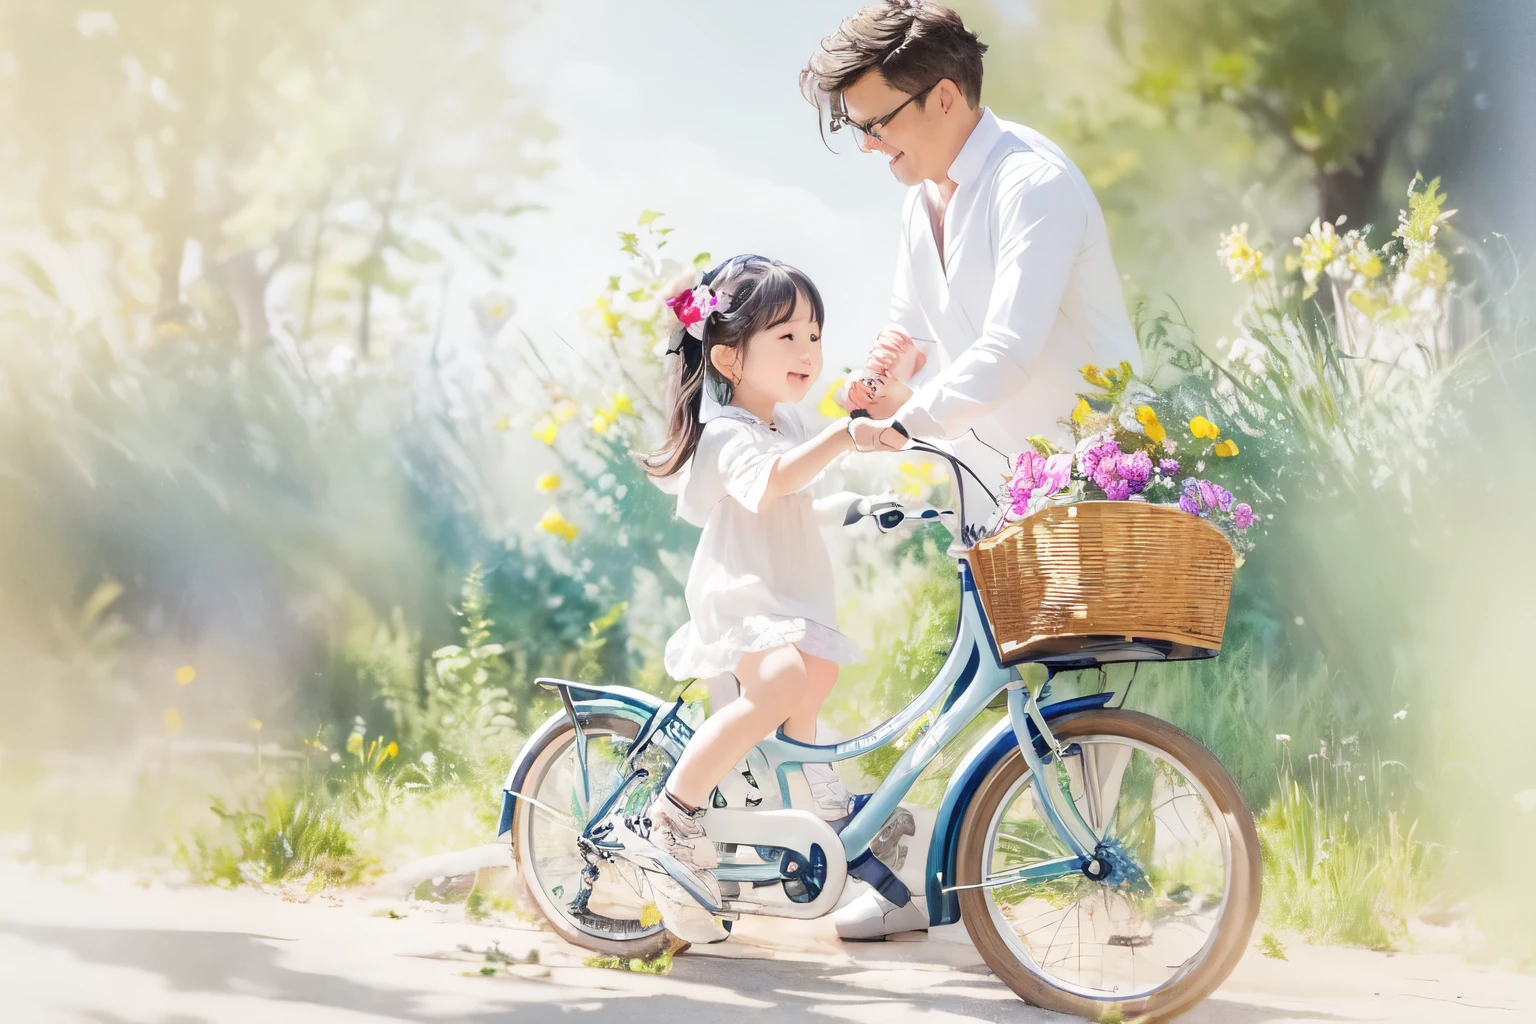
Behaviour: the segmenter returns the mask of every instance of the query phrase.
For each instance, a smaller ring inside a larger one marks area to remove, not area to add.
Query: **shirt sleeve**
[[[918,217],[927,217],[922,198],[923,185],[912,187],[903,206],[903,221],[896,261],[889,311],[890,322],[904,329],[926,356],[924,368],[908,383],[913,386],[933,376],[940,362],[937,341],[926,336],[931,332],[918,304],[915,274],[912,263],[914,220]]]
[[[713,506],[729,495],[751,512],[758,512],[773,467],[779,456],[791,446],[788,440],[736,419],[720,418],[706,424],[688,471],[688,477],[679,496],[678,510],[681,517],[695,525],[704,525]]]
[[[1025,385],[1031,361],[1044,345],[1058,312],[1087,224],[1087,210],[1070,177],[1055,165],[1045,164],[1009,186],[998,201],[998,259],[986,318],[980,338],[943,370],[921,386],[897,416],[914,434],[956,438]]]

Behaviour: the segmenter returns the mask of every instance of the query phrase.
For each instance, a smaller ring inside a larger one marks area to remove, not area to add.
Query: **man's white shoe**
[[[903,906],[898,906],[881,896],[878,891],[871,889],[832,915],[838,938],[848,941],[878,941],[896,933],[918,930],[927,930],[929,926],[928,914],[915,897]]]

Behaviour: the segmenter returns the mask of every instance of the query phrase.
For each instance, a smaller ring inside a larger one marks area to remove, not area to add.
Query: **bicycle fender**
[[[558,680],[540,680],[541,684],[567,687],[577,714],[586,717],[601,714],[612,714],[627,718],[642,726],[667,702],[643,691],[621,686],[605,687]],[[567,713],[562,710],[549,717],[526,741],[512,764],[501,794],[502,805],[497,834],[498,840],[510,831],[517,799],[534,759],[553,733],[568,721]]]
[[[957,893],[941,891],[955,878],[960,828],[970,804],[981,783],[1002,758],[1017,746],[1010,721],[1005,717],[974,745],[957,767],[947,788],[936,819],[930,845],[926,877],[926,893],[931,926],[956,923],[961,919]],[[1072,713],[1104,707],[1115,695],[1107,692],[1059,701],[1039,708],[1047,722]],[[1044,758],[1050,753],[1031,720],[1029,726],[1038,753]]]

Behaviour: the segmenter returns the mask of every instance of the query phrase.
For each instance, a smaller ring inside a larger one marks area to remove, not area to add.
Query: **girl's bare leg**
[[[836,680],[837,664],[805,653],[792,645],[784,646],[743,656],[735,670],[742,692],[740,697],[709,717],[695,734],[667,780],[666,789],[677,800],[694,807],[706,807],[711,791],[755,744],[784,724],[788,736],[803,742],[815,742],[815,713]]]

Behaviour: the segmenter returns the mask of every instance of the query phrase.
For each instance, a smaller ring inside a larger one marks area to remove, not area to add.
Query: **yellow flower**
[[[399,752],[398,744],[394,741],[390,741],[383,753],[383,758],[388,758],[397,756]]]
[[[640,912],[639,921],[642,928],[649,927],[662,922],[662,916],[658,906],[654,903],[650,903],[642,907]]]
[[[1078,403],[1071,416],[1072,420],[1080,425],[1084,424],[1087,417],[1091,415],[1092,411],[1091,407],[1085,399],[1080,398]]]
[[[1374,280],[1381,276],[1384,268],[1380,254],[1366,243],[1358,231],[1350,231],[1344,237],[1345,260],[1346,264],[1352,272],[1369,280]]]
[[[532,436],[542,441],[547,445],[553,445],[558,434],[559,424],[551,417],[545,417],[538,422],[533,429]]]
[[[1293,239],[1300,251],[1293,264],[1301,270],[1306,286],[1302,297],[1308,298],[1318,290],[1318,281],[1335,258],[1340,255],[1341,241],[1332,222],[1322,222],[1319,218],[1315,218],[1309,231],[1305,236]]]
[[[569,400],[562,400],[554,405],[550,411],[550,415],[557,424],[563,424],[568,422],[576,416],[578,409],[575,403]]]
[[[193,682],[197,675],[195,667],[188,665],[183,665],[176,670],[175,675],[175,680],[178,685],[185,686]]]
[[[362,734],[356,733],[352,733],[348,738],[344,747],[348,753],[359,756],[363,753],[364,738]]]
[[[596,323],[600,332],[610,336],[617,337],[620,333],[621,315],[614,311],[608,296],[600,296],[595,303],[594,310]]]
[[[686,702],[693,702],[705,700],[708,696],[708,689],[702,680],[695,680],[678,695]]]
[[[899,467],[899,471],[904,479],[899,488],[900,492],[918,500],[931,488],[940,482],[936,471],[937,467],[935,461],[924,459],[913,462],[903,462]]]
[[[1222,235],[1217,254],[1230,274],[1234,283],[1258,281],[1267,276],[1268,272],[1261,255],[1247,238],[1248,224],[1242,223],[1234,226],[1230,232]]]
[[[1153,409],[1147,405],[1137,406],[1135,411],[1137,422],[1141,424],[1149,440],[1156,444],[1161,444],[1166,437],[1166,432]]]
[[[1233,439],[1228,438],[1219,442],[1214,446],[1213,451],[1215,455],[1223,457],[1229,457],[1236,456],[1239,452],[1238,447]]]
[[[252,729],[259,732],[262,728],[263,723],[259,719],[251,718],[248,723]]]
[[[1097,387],[1106,388],[1110,386],[1110,381],[1104,372],[1095,365],[1090,363],[1080,368],[1080,372],[1086,382]]]
[[[493,429],[500,431],[507,431],[510,427],[510,420],[511,418],[509,414],[504,414],[492,423]]]
[[[561,537],[568,542],[573,541],[579,532],[578,528],[564,517],[558,510],[551,508],[544,515],[539,522],[538,526],[545,531]]]
[[[165,708],[162,713],[163,724],[165,733],[169,736],[174,736],[180,733],[182,725],[182,718],[178,710],[174,708]]]
[[[1189,429],[1193,436],[1213,440],[1217,438],[1220,432],[1218,427],[1204,416],[1197,416],[1189,421]]]
[[[559,477],[555,474],[546,472],[537,478],[535,485],[540,492],[547,493],[551,492],[559,488],[561,482]]]
[[[610,414],[616,419],[619,414],[633,414],[633,408],[632,401],[626,392],[620,391],[614,396],[610,409]]]
[[[847,414],[835,400],[835,395],[838,389],[843,386],[846,381],[846,377],[838,377],[831,384],[825,393],[818,407],[818,411],[824,418],[836,420],[841,418]]]
[[[595,411],[591,423],[591,428],[593,432],[600,435],[605,434],[610,427],[614,424],[615,418],[606,410],[599,409]]]

